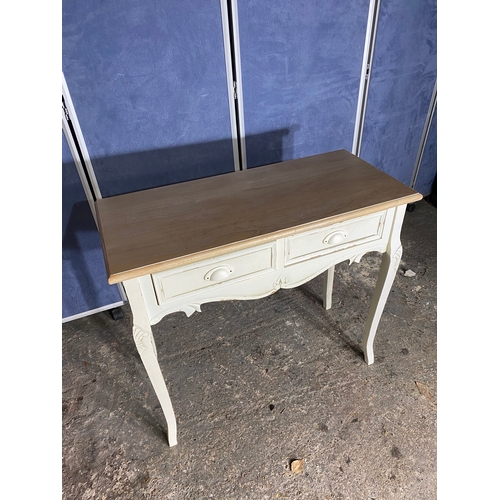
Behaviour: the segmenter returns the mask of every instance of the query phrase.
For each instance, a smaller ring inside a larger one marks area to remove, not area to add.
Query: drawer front
[[[287,238],[285,244],[285,265],[291,264],[337,251],[356,245],[378,240],[382,238],[386,211],[373,214],[350,221],[336,224],[322,229],[300,234]]]
[[[171,299],[206,289],[210,287],[221,286],[226,283],[230,283],[241,278],[245,278],[251,275],[256,275],[274,269],[276,259],[275,243],[257,248],[238,252],[218,258],[158,273],[152,275],[153,284],[159,305]]]

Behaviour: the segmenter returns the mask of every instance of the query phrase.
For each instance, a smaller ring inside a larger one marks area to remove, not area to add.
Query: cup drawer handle
[[[208,281],[217,282],[223,281],[229,277],[234,270],[232,267],[226,265],[224,266],[220,266],[215,268],[211,270],[205,275],[204,279]]]
[[[330,245],[336,245],[341,243],[347,236],[347,232],[343,230],[338,230],[332,233],[331,233],[324,238],[323,243]]]

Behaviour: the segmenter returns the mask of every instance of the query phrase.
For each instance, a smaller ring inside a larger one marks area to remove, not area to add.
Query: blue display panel
[[[122,302],[120,294],[116,285],[109,285],[107,282],[105,266],[98,232],[87,200],[64,134],[63,133],[62,163],[62,319],[69,319],[74,316],[83,315],[91,311]]]
[[[437,104],[434,113],[429,130],[427,140],[425,145],[419,170],[414,188],[424,196],[426,196],[430,194],[432,190],[432,185],[437,173]]]
[[[383,0],[381,4],[366,112],[360,157],[406,184],[410,186],[436,78],[436,0]]]
[[[351,150],[352,146],[368,14],[369,0],[337,1],[318,0],[303,2],[250,0],[238,2],[238,13],[247,158],[247,166],[250,167],[302,157],[339,149]]]
[[[63,70],[98,182],[103,197],[227,172],[234,170],[220,5],[219,0],[176,1],[130,0],[115,1],[91,0],[80,2],[63,1]]]

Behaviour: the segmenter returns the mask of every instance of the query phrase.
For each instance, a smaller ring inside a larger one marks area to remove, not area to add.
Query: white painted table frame
[[[366,252],[377,251],[383,254],[378,278],[366,322],[362,344],[365,360],[369,365],[374,362],[373,342],[382,313],[402,256],[400,234],[406,208],[405,204],[317,229],[302,231],[298,228],[294,234],[248,248],[179,267],[141,276],[123,281],[133,315],[133,337],[141,358],[160,403],[166,419],[169,446],[177,445],[177,428],[175,414],[158,360],[151,326],[157,323],[168,314],[179,311],[184,311],[188,317],[196,311],[200,312],[203,303],[225,300],[245,300],[263,298],[280,289],[298,287],[324,272],[323,306],[327,309],[331,309],[334,272],[334,266],[341,261],[358,262]]]

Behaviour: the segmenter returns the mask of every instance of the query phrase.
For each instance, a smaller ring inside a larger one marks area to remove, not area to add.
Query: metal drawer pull
[[[205,275],[204,279],[208,281],[218,282],[227,279],[233,271],[233,268],[229,266],[221,266],[215,268],[211,270]]]
[[[323,243],[331,245],[335,245],[340,243],[347,237],[347,233],[346,232],[342,230],[338,230],[333,233],[331,233],[327,236],[324,238]]]

